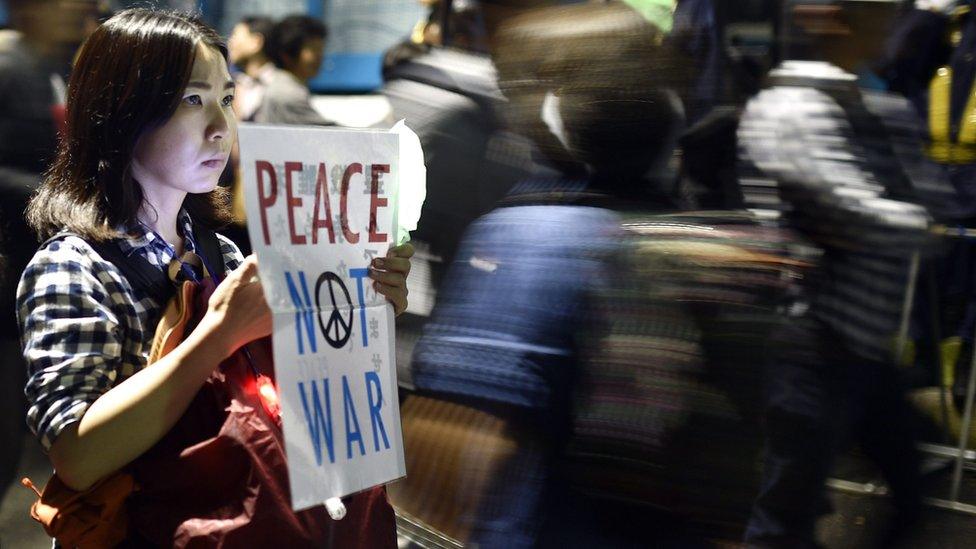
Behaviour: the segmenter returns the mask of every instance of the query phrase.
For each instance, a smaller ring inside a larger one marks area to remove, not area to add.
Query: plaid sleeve
[[[228,273],[238,268],[243,262],[244,258],[238,247],[229,239],[223,235],[217,234],[220,249],[225,265],[225,269]]]
[[[23,273],[17,292],[17,311],[28,375],[25,391],[29,404],[27,421],[45,449],[49,449],[57,436],[68,426],[79,421],[89,406],[112,387],[119,374],[122,363],[124,322],[110,307],[120,299],[116,273],[110,273],[104,263],[94,263],[91,250],[69,240],[54,241],[35,255]]]

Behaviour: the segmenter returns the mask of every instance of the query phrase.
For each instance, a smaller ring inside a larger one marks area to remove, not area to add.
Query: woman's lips
[[[204,167],[212,169],[217,169],[220,168],[221,170],[226,163],[227,159],[225,158],[215,158],[217,159],[212,159],[204,161],[201,163]]]

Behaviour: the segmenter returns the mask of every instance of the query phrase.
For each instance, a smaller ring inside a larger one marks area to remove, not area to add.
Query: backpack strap
[[[120,248],[118,238],[109,241],[98,242],[84,241],[90,246],[105,260],[110,262],[118,268],[134,289],[139,290],[151,296],[159,304],[166,304],[175,291],[175,287],[165,271],[153,265],[141,254],[135,254],[128,256]],[[68,236],[81,236],[71,232],[64,231],[46,240],[41,246],[42,249],[52,242],[61,240]]]
[[[153,265],[141,254],[126,255],[119,245],[119,238],[101,242],[93,242],[85,240],[102,258],[116,266],[134,289],[139,290],[152,296],[157,303],[164,304],[171,298],[176,289],[165,270]],[[223,278],[226,273],[226,267],[215,231],[200,226],[195,232],[195,242],[208,270],[215,269],[210,273],[216,276],[218,280]],[[63,231],[45,241],[40,247],[43,248],[52,242],[61,240],[68,236],[81,236],[68,231]]]
[[[226,267],[221,250],[219,241],[214,231],[200,226],[194,227],[195,243],[207,269],[211,272],[211,276],[215,276],[215,281],[222,280],[226,272]]]

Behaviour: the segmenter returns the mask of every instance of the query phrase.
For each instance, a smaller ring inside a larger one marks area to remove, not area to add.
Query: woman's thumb
[[[246,257],[244,261],[238,268],[237,272],[238,272],[241,280],[246,283],[256,281],[251,279],[256,279],[258,275],[257,257],[253,254]]]

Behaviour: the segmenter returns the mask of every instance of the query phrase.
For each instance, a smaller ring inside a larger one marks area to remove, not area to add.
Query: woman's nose
[[[207,139],[212,141],[226,139],[230,130],[231,122],[228,118],[234,116],[230,109],[220,108],[219,107],[214,109],[210,122],[207,129]]]

